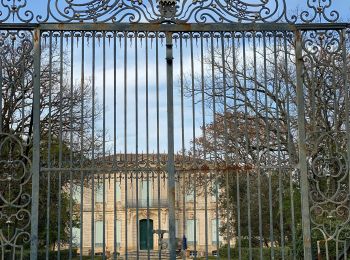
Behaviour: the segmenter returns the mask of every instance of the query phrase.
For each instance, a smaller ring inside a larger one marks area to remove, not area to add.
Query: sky
[[[332,9],[339,12],[342,20],[347,20],[350,12],[350,1],[346,0],[268,0],[270,6],[275,6],[275,3],[278,3],[279,9],[282,7],[285,1],[287,8],[287,13],[294,13],[296,10],[303,11],[307,6],[308,1],[312,6],[315,3],[321,2],[322,6],[330,5],[328,4],[331,3]],[[34,10],[35,15],[40,15],[44,17],[47,11],[47,3],[51,3],[52,7],[57,1],[49,0],[27,0],[27,5],[29,10]],[[259,0],[246,0],[241,2],[256,4],[262,2]],[[73,3],[82,3],[87,2],[87,0],[74,0]],[[61,6],[66,6],[66,0],[58,1],[64,4]],[[11,5],[13,1],[8,1],[7,5]],[[24,11],[26,9],[22,9],[22,16]],[[147,5],[147,1],[143,2]],[[23,1],[22,2],[17,4],[21,5]],[[111,0],[110,3],[115,1]],[[19,2],[18,0],[14,2]]]
[[[126,140],[127,152],[146,152],[147,148],[147,115],[148,117],[148,152],[156,152],[158,148],[161,153],[167,151],[167,115],[165,49],[164,41],[159,40],[159,91],[158,108],[156,87],[157,85],[155,40],[148,40],[148,70],[146,70],[146,54],[145,41],[138,41],[137,80],[136,84],[135,46],[133,40],[129,39],[125,47],[123,40],[117,43],[116,53],[113,52],[113,40],[106,43],[106,70],[103,72],[103,54],[101,41],[96,44],[95,84],[98,103],[103,107],[105,112],[106,138],[106,153],[113,152],[114,148],[119,152],[124,152]],[[174,49],[174,113],[175,151],[180,151],[182,147],[182,131],[183,129],[185,146],[187,150],[191,148],[191,139],[201,136],[201,128],[203,117],[200,100],[194,100],[194,108],[190,98],[184,98],[184,120],[182,129],[182,123],[180,85],[180,63],[179,42],[175,42]],[[333,0],[332,9],[339,12],[341,21],[348,21],[350,10],[350,0]],[[73,66],[74,82],[80,82],[81,66],[81,45],[78,41],[74,46],[74,57]],[[190,43],[183,41],[183,75],[191,75],[191,62]],[[90,79],[92,75],[92,51],[91,44],[86,44],[85,49],[84,63],[85,67],[85,79]],[[44,3],[57,1],[28,0],[28,8],[36,14],[44,15],[47,7]],[[289,13],[302,12],[306,6],[307,0],[285,0]],[[193,67],[195,75],[200,72],[200,65],[199,58],[200,54],[198,42],[193,42]],[[125,67],[127,72],[127,92],[126,96],[127,104],[125,113],[124,94],[125,83],[124,78]],[[212,118],[212,111],[208,109],[204,112],[204,118],[206,122],[210,122]],[[102,130],[103,122],[102,117],[96,124],[96,130]],[[149,90],[148,95],[148,115],[146,111],[146,91],[147,81]],[[70,43],[64,43],[65,52],[69,52]],[[281,7],[283,0],[270,0],[271,4],[278,2]],[[128,48],[127,57],[125,66],[124,47]],[[115,71],[113,66],[114,56],[116,57],[117,67]],[[138,98],[138,113],[136,113],[135,98]],[[330,0],[320,0],[323,5],[329,4]],[[247,3],[256,3],[261,1],[255,0],[246,0]],[[159,127],[157,127],[157,111],[159,111]],[[114,101],[115,101],[117,113],[114,115]],[[127,134],[125,138],[125,121],[127,126]],[[103,102],[103,90],[105,90],[105,102]],[[114,130],[116,130],[117,137],[114,141]],[[114,89],[116,89],[116,101],[114,97]],[[116,77],[116,86],[114,86],[114,77]],[[103,85],[104,74],[106,79]],[[85,1],[72,1],[81,3]],[[70,71],[69,66],[65,71]],[[116,117],[116,129],[114,127]],[[319,2],[310,0],[309,2]],[[148,81],[145,80],[148,75]]]

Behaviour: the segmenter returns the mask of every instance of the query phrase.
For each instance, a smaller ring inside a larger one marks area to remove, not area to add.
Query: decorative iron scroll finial
[[[160,21],[160,22],[165,23],[173,23],[175,22],[176,10],[176,0],[157,0],[158,6],[159,11],[161,16]]]
[[[200,24],[209,23],[245,23],[286,22],[291,24],[298,23],[329,22],[327,23],[339,21],[340,16],[338,11],[333,8],[333,0],[305,0],[305,8],[300,14],[288,15],[292,12],[288,8],[287,0],[169,0],[42,0],[42,10],[37,10],[38,8],[31,10],[26,0],[11,0],[6,1],[0,1],[0,23],[26,23],[35,22],[39,23],[54,22],[66,23],[73,22],[87,22],[104,23],[108,22],[117,23],[137,23],[141,22],[160,23],[196,23]]]

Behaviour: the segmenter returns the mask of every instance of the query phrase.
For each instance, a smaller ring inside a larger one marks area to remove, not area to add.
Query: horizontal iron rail
[[[167,171],[165,166],[160,168],[142,168],[130,167],[124,166],[126,167],[118,167],[90,168],[41,168],[42,173],[43,172],[68,172],[66,173],[73,172],[155,172],[153,173],[159,172],[163,172]]]
[[[61,168],[55,167],[51,168],[43,167],[39,171],[46,172],[56,172],[54,171],[61,172],[68,172],[68,173],[72,171],[77,172],[117,172],[121,171],[122,172],[136,172],[134,171],[143,172],[162,172],[166,171],[166,166],[154,167],[142,167],[144,166],[138,167],[132,166],[130,167],[126,166],[118,167],[113,166],[109,167],[105,167],[87,168],[78,168],[80,167],[74,168]],[[226,172],[226,171],[230,172],[229,170],[221,169],[202,170],[200,169],[188,169],[184,168],[182,169],[178,169],[175,165],[176,172],[192,172],[196,171],[205,173],[206,172],[213,172],[216,170],[218,170],[222,172]],[[276,170],[280,169],[287,170],[292,170],[296,168],[292,166],[280,166],[280,168],[277,166],[259,166],[260,169],[267,170]]]
[[[308,24],[269,23],[248,23],[216,24],[218,23],[200,24],[191,23],[185,24],[169,24],[137,23],[133,24],[123,23],[47,23],[39,24],[31,23],[29,24],[5,23],[0,25],[0,30],[30,30],[36,28],[40,28],[41,31],[148,31],[171,32],[219,32],[242,31],[283,31],[306,30],[340,30],[350,27],[350,23],[322,23],[316,24],[312,23]]]

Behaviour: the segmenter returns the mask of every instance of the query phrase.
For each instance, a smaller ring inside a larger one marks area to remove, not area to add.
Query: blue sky
[[[117,140],[113,140],[114,122],[114,79],[113,58],[113,51],[107,42],[106,49],[106,82],[105,86],[106,94],[106,102],[105,106],[106,118],[107,149],[113,151],[115,141],[117,152],[124,151],[124,61],[123,51],[124,44],[117,44],[117,51],[116,55],[117,65],[116,75],[117,79],[117,112],[116,116],[117,120]],[[135,55],[133,43],[129,40],[127,44],[130,50],[127,57],[128,86],[127,95],[127,123],[128,127],[127,134],[127,142],[128,152],[136,152],[136,143],[135,80]],[[145,41],[142,46],[139,41],[138,56],[138,104],[139,108],[138,119],[138,151],[146,152],[146,89],[145,50]],[[165,51],[164,43],[159,40],[159,130],[159,149],[161,153],[167,150],[167,120]],[[156,101],[156,75],[155,42],[153,42],[153,48],[149,50],[149,66],[148,73],[149,95],[149,152],[157,151],[157,125],[156,116],[157,110]],[[201,134],[200,127],[202,123],[201,107],[199,103],[195,105],[196,116],[192,116],[192,101],[186,98],[184,106],[185,118],[184,122],[185,144],[188,150],[194,134],[198,138]],[[181,151],[181,102],[178,83],[180,73],[179,56],[174,61],[174,81],[175,85],[174,100],[175,150]],[[96,91],[99,102],[102,106],[103,77],[102,58],[102,44],[96,46]],[[335,10],[339,12],[343,21],[347,21],[350,11],[350,0],[334,0],[331,10]],[[81,62],[80,52],[81,47],[78,43],[74,50],[74,81],[79,82]],[[28,8],[36,14],[44,15],[47,1],[40,1],[28,0]],[[288,13],[294,13],[297,9],[300,13],[306,5],[306,0],[286,0],[288,8]],[[91,51],[91,46],[86,46],[85,65],[85,77],[90,78],[92,74]],[[191,71],[190,64],[189,45],[184,47],[184,73],[189,75]],[[198,45],[194,44],[194,57],[196,61],[193,66],[196,74],[200,69],[198,62],[199,51]],[[205,113],[206,122],[210,122],[212,116],[209,108]],[[102,129],[102,120],[98,120],[96,128]],[[179,46],[175,46],[174,52],[177,56]],[[256,0],[245,0],[252,3],[261,2]],[[270,0],[272,4],[275,1],[281,3],[283,0]],[[324,0],[323,5],[330,0]]]
[[[346,0],[268,0],[270,4],[271,2],[271,6],[274,6],[276,1],[281,7],[284,1],[286,2],[287,8],[287,13],[294,13],[295,9],[302,10],[306,9],[307,1],[311,3],[316,3],[319,1],[324,5],[326,5],[330,2],[332,2],[332,9],[337,10],[340,14],[343,20],[348,20],[346,19],[349,15],[350,11],[350,1]],[[52,6],[56,1],[48,0],[27,0],[27,4],[28,8],[27,9],[33,10],[36,15],[40,15],[45,16],[47,7],[47,2],[52,2]],[[246,0],[241,2],[252,3],[261,3],[257,0]],[[85,1],[74,0],[73,3],[80,3]],[[57,1],[63,3],[67,2],[64,0],[60,0],[62,1]],[[13,1],[9,1],[9,6],[11,3]],[[147,4],[147,1],[144,2]]]
[[[348,0],[321,0],[322,5],[329,4],[331,1],[331,8],[328,9],[337,11],[340,15],[340,19],[344,21],[348,21],[349,20],[350,8],[350,1]],[[297,9],[301,11],[306,7],[307,0],[286,0],[287,5],[289,6],[289,10],[293,11],[293,9]],[[317,2],[320,0],[309,0],[309,2]]]

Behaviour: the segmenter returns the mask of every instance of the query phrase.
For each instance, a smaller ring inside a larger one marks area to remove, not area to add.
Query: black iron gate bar
[[[71,172],[72,168],[40,168],[40,77],[41,33],[49,31],[67,32],[72,31],[101,32],[165,32],[166,38],[167,104],[168,155],[167,160],[168,186],[169,212],[170,258],[174,260],[176,256],[175,225],[175,177],[176,173],[175,164],[174,132],[173,75],[174,67],[173,62],[174,58],[173,47],[173,33],[196,32],[220,33],[227,32],[269,32],[273,31],[284,32],[294,32],[296,41],[297,92],[299,137],[299,168],[301,172],[301,183],[304,249],[304,256],[306,260],[312,258],[309,207],[308,167],[305,128],[304,124],[305,116],[303,81],[303,59],[302,32],[329,30],[342,31],[344,36],[349,24],[345,23],[311,24],[285,24],[281,23],[247,24],[135,24],[96,24],[69,23],[65,24],[0,24],[0,30],[28,30],[33,31],[34,69],[33,117],[34,141],[33,140],[32,197],[31,234],[31,259],[37,259],[38,247],[38,238],[39,182],[40,172],[46,171],[51,172],[57,170],[59,174],[64,171]],[[346,78],[346,71],[344,71],[344,86],[347,87]],[[194,237],[196,237],[196,222],[194,222]],[[343,58],[346,61],[346,52],[344,47]],[[73,170],[84,172],[83,168]],[[92,204],[94,204],[94,195],[92,195]],[[95,234],[92,230],[92,242]],[[129,238],[126,231],[126,243]],[[85,169],[89,172],[94,167]],[[193,212],[196,216],[196,206]],[[105,248],[103,247],[103,253],[105,256]],[[196,188],[194,197],[196,201]],[[127,185],[127,177],[124,181]],[[206,241],[208,240],[206,231]],[[102,212],[105,213],[105,207]]]

